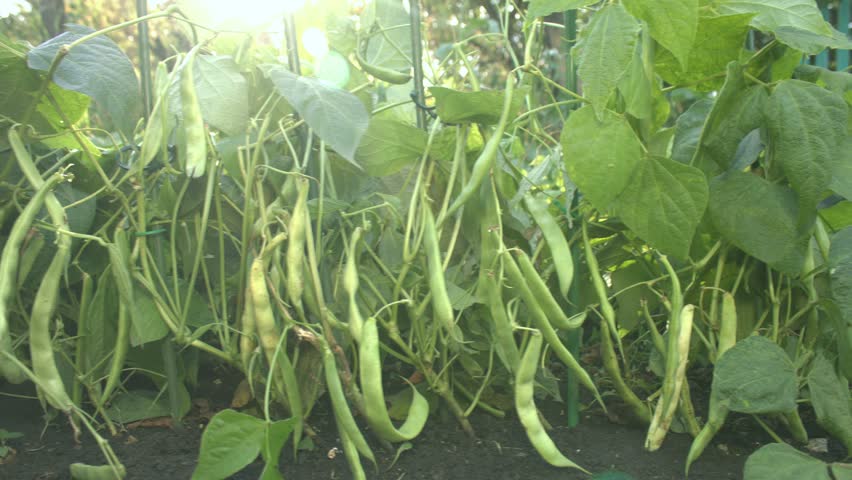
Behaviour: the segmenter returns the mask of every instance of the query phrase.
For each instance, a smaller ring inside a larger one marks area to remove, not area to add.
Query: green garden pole
[[[143,102],[143,116],[146,120],[152,108],[152,82],[150,64],[150,50],[148,26],[147,21],[137,23],[138,35],[139,63]],[[147,0],[137,0],[136,5],[137,17],[142,17],[148,14],[147,9]]]
[[[570,10],[564,13],[563,22],[565,29],[562,49],[566,56],[565,69],[565,78],[566,88],[577,93],[577,75],[571,51],[576,41],[577,35],[577,17],[576,10]],[[566,380],[566,414],[568,428],[575,428],[579,423],[579,385],[577,377],[569,373]],[[578,279],[582,278],[579,269],[579,251],[576,244],[571,248],[571,253],[575,267],[575,278],[571,285],[568,293],[570,305],[569,316],[579,312],[575,311],[579,302]],[[574,357],[578,358],[582,340],[582,328],[566,332],[566,346]],[[566,214],[571,215],[571,205],[568,203]],[[573,220],[582,222],[582,218]]]
[[[852,14],[852,3],[848,0],[841,0],[839,6],[837,24],[837,29],[848,37],[850,33],[849,22],[850,24],[850,14]],[[836,71],[844,71],[850,66],[850,50],[838,50],[835,52],[836,56]]]
[[[297,35],[295,19],[293,13],[286,13],[284,19],[285,36],[287,48],[288,65],[291,71],[297,75],[301,75],[300,62],[298,50],[298,35]]]
[[[425,104],[425,97],[423,85],[424,76],[422,58],[422,42],[420,26],[421,22],[421,9],[419,0],[409,0],[410,23],[413,71],[414,92],[416,101],[421,106]],[[426,118],[424,110],[418,106],[415,108],[416,114],[417,128],[426,129]]]

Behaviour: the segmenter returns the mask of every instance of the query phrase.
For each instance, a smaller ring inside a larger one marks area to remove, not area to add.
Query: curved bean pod
[[[555,353],[566,366],[575,374],[582,385],[595,395],[597,401],[606,412],[606,407],[593,381],[590,376],[577,361],[561,341],[538,302],[535,296],[529,288],[521,272],[511,255],[507,250],[504,254],[504,269],[512,285],[517,288],[528,309],[532,315],[536,326]]]
[[[409,409],[408,416],[402,426],[397,429],[393,424],[386,409],[385,400],[382,384],[379,337],[375,318],[369,317],[364,324],[359,348],[360,366],[359,372],[365,407],[365,415],[370,426],[380,438],[393,442],[399,442],[411,440],[421,432],[429,415],[429,403],[412,384],[413,398]]]
[[[288,244],[286,254],[286,290],[291,303],[300,315],[304,315],[302,300],[305,287],[303,275],[303,262],[305,255],[306,228],[309,221],[306,202],[309,191],[308,181],[301,178],[298,182],[298,195],[288,227]]]
[[[563,298],[567,297],[574,275],[574,264],[569,245],[558,224],[548,210],[548,204],[527,194],[524,199],[528,210],[539,227],[550,250],[560,287],[560,292]]]
[[[67,180],[64,174],[56,173],[49,178],[30,200],[15,222],[4,245],[0,262],[0,350],[13,354],[7,314],[8,304],[15,291],[17,270],[20,257],[20,248],[29,231],[49,192],[61,182]],[[26,374],[14,364],[8,362],[4,356],[0,355],[0,373],[9,383],[19,384],[26,380]]]
[[[452,338],[457,341],[462,341],[460,331],[455,327],[453,310],[446,285],[435,221],[432,213],[428,206],[423,208],[423,215],[424,229],[423,242],[427,258],[428,276],[433,312],[438,323],[444,327]]]
[[[504,95],[503,108],[500,118],[493,134],[483,148],[472,169],[470,178],[451,205],[442,219],[446,219],[456,211],[474,195],[496,162],[500,142],[508,124],[508,118],[511,111],[514,85],[513,74],[508,74]]]
[[[576,468],[586,473],[590,473],[563,455],[547,433],[539,417],[534,400],[535,375],[542,347],[542,336],[538,331],[534,331],[525,350],[515,377],[515,405],[518,416],[532,445],[544,460],[551,465],[558,467]]]
[[[548,319],[555,328],[571,330],[581,327],[585,319],[585,315],[576,315],[569,318],[558,304],[548,287],[535,269],[526,253],[520,252],[518,255],[518,263],[529,288],[543,310]]]

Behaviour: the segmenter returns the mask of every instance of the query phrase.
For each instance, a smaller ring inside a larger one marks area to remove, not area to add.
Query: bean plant
[[[174,7],[98,31],[79,25],[33,48],[0,36],[0,243],[0,373],[8,383],[34,382],[42,402],[94,436],[106,456],[106,466],[72,465],[74,478],[123,478],[126,471],[99,432],[146,417],[187,415],[192,388],[212,363],[240,373],[234,408],[219,412],[206,427],[194,479],[227,478],[262,455],[265,479],[282,478],[277,467],[317,433],[311,412],[327,395],[352,476],[367,479],[376,467],[375,447],[416,440],[435,408],[446,409],[471,437],[473,411],[519,420],[543,462],[586,472],[555,445],[535,404],[537,394],[565,400],[569,411],[626,405],[632,422],[647,430],[646,449],[658,450],[671,430],[693,437],[685,475],[732,413],[748,415],[778,441],[749,457],[745,479],[777,478],[780,465],[814,470],[814,478],[836,478],[843,464],[826,465],[783,443],[807,444],[804,411],[852,453],[852,419],[848,384],[852,370],[852,165],[849,122],[852,84],[849,73],[808,66],[803,60],[828,48],[850,48],[850,41],[824,21],[814,0],[710,0],[532,1],[513,7],[523,20],[524,56],[511,50],[505,20],[498,32],[474,34],[427,56],[428,103],[412,102],[410,20],[400,1],[376,0],[357,16],[328,15],[329,56],[297,67],[281,62],[279,49],[251,35],[213,34]],[[157,63],[151,82],[151,111],[144,111],[135,67],[109,35],[161,16],[192,30],[197,44]],[[565,56],[567,72],[545,68],[544,38],[560,11],[579,11],[580,38]],[[499,79],[481,77],[476,54],[486,48],[505,52]],[[690,372],[713,370],[709,398],[695,399]],[[578,343],[596,345],[600,361],[584,362]],[[323,67],[332,59],[343,64],[343,77]],[[413,124],[419,109],[429,120],[421,129]]]

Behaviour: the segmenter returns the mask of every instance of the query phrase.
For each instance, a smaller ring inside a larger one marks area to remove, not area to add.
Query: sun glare
[[[205,26],[218,30],[254,32],[261,31],[270,27],[280,28],[282,18],[285,14],[294,12],[299,9],[305,4],[305,0],[288,0],[271,2],[267,0],[242,0],[238,1],[228,0],[179,0],[178,4],[189,17]]]

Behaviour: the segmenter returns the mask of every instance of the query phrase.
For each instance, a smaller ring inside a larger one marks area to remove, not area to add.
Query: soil
[[[388,480],[502,479],[589,479],[578,470],[550,468],[535,452],[516,418],[497,419],[486,414],[474,413],[470,420],[478,435],[476,439],[468,438],[452,418],[433,415],[411,449],[402,453],[392,466],[395,451],[385,451],[373,442],[379,465],[378,474],[365,464],[369,478]],[[572,429],[566,427],[560,404],[542,402],[542,412],[554,427],[550,434],[563,453],[577,463],[595,473],[612,470],[628,473],[636,480],[681,480],[691,438],[684,434],[669,434],[661,450],[650,454],[643,449],[645,432],[639,428],[613,423],[596,409],[583,413],[579,427]],[[2,395],[0,399],[0,429],[23,433],[23,437],[5,442],[16,451],[13,458],[0,468],[0,480],[62,480],[70,478],[69,465],[75,462],[102,464],[104,460],[95,442],[84,433],[81,444],[75,444],[68,422],[59,417],[44,427],[43,413],[37,401]],[[227,406],[234,382],[215,381],[196,394],[196,406],[179,429],[158,425],[128,429],[109,442],[127,469],[129,480],[156,480],[189,479],[195,466],[202,432],[209,414]],[[321,400],[311,415],[311,425],[317,433],[314,449],[301,452],[296,463],[292,459],[292,452],[287,446],[281,460],[282,472],[287,480],[351,479],[345,456],[340,451],[330,452],[341,448],[329,406]],[[771,439],[748,418],[731,417],[722,432],[691,469],[690,480],[742,479],[743,464],[749,454]],[[258,460],[232,479],[258,479],[263,465]],[[32,391],[0,385],[0,391],[32,396]]]

